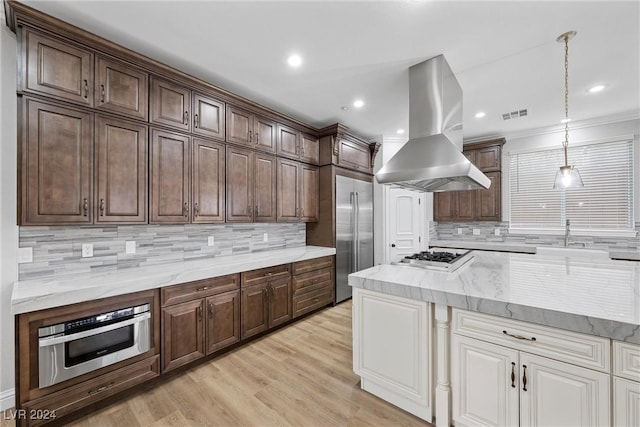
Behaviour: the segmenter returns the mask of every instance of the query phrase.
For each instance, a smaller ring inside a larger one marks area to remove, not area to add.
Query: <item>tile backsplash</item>
[[[306,227],[304,223],[285,224],[275,223],[253,223],[245,224],[129,225],[95,226],[47,226],[19,227],[19,247],[33,247],[33,262],[19,265],[19,280],[62,276],[71,274],[140,267],[166,263],[263,251],[302,246],[306,245]],[[85,242],[93,245],[93,257],[82,258],[82,246]],[[125,245],[127,241],[135,242],[136,253],[132,254],[125,253]],[[211,235],[214,246],[207,246]]]
[[[459,240],[470,241],[511,243],[512,244],[540,246],[562,246],[564,242],[564,235],[516,234],[509,232],[509,222],[433,222],[433,232],[430,223],[430,239],[452,241]],[[571,244],[585,245],[585,247],[612,250],[640,250],[640,222],[635,222],[636,237],[605,237],[570,235]],[[500,231],[498,235],[494,234],[496,229]],[[458,234],[458,229],[461,229],[461,234]],[[475,229],[477,234],[473,233]]]

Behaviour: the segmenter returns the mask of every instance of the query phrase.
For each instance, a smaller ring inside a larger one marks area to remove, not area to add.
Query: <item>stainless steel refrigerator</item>
[[[352,291],[348,283],[348,274],[368,268],[373,266],[373,187],[372,183],[337,175],[335,180],[336,186],[336,303],[352,297]]]

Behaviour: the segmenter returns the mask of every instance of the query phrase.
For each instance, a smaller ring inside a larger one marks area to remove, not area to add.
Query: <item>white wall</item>
[[[17,149],[16,122],[16,37],[5,24],[3,6],[0,6],[0,19],[2,23],[0,29],[0,185],[0,347],[0,411],[14,406],[14,344],[13,319],[10,308],[10,303],[13,283],[17,280],[17,264],[18,230],[16,223]]]
[[[633,136],[635,145],[634,176],[635,187],[634,192],[635,206],[634,213],[636,222],[640,222],[640,119],[635,118],[618,121],[612,121],[605,118],[599,121],[575,123],[570,127],[569,146],[603,140],[612,140],[618,137]],[[564,137],[564,128],[557,127],[552,129],[536,131],[521,135],[507,136],[506,143],[503,148],[502,169],[502,196],[503,218],[506,222],[509,218],[509,200],[508,196],[509,180],[508,154],[518,152],[546,148],[561,148]]]

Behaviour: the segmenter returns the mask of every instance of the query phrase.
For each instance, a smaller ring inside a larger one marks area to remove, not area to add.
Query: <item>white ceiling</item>
[[[317,127],[340,122],[367,138],[395,137],[397,128],[408,129],[408,66],[444,53],[464,91],[464,140],[507,134],[557,124],[563,116],[564,46],[555,41],[557,36],[571,29],[579,33],[570,43],[570,116],[574,120],[638,115],[640,108],[640,1],[361,1],[353,2],[335,1],[38,1],[26,1],[29,5],[130,48]],[[529,116],[503,122],[500,114],[527,107]],[[300,53],[305,63],[298,69],[290,69],[285,61],[291,52]],[[607,85],[606,91],[591,95],[585,91],[597,82]],[[365,100],[365,106],[357,111],[351,104],[357,97]],[[473,117],[478,110],[488,113],[482,120]]]

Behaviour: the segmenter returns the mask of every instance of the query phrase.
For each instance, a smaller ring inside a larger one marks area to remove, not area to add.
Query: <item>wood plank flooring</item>
[[[359,379],[352,370],[351,301],[329,308],[180,374],[149,390],[143,390],[69,424],[76,427],[115,426],[309,426],[426,426],[426,422],[407,413],[360,389]],[[14,426],[11,421],[1,420],[0,427]]]

